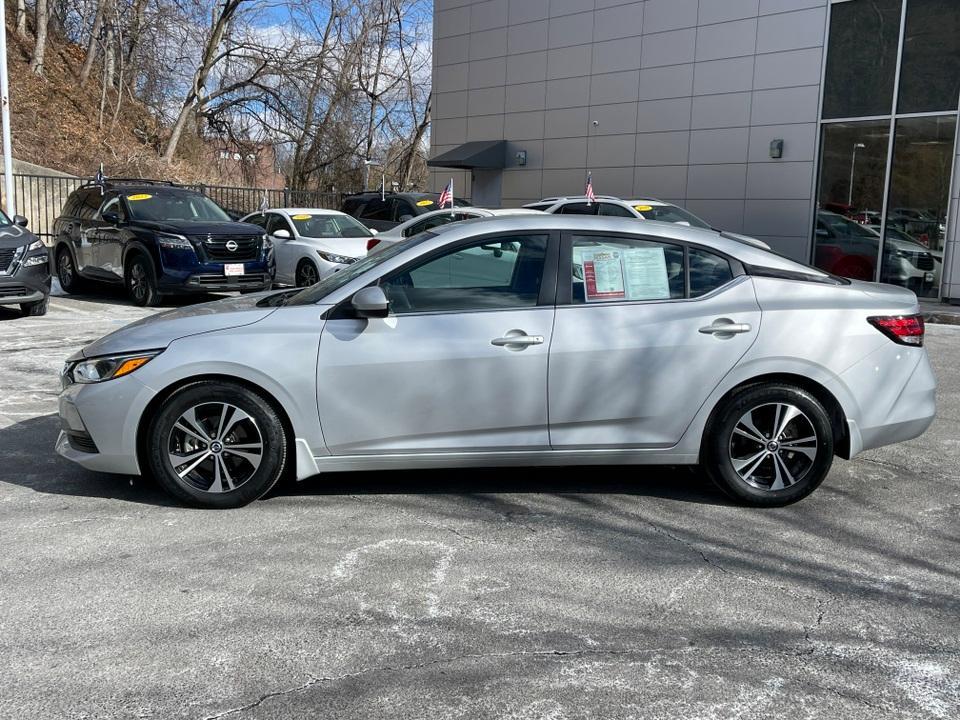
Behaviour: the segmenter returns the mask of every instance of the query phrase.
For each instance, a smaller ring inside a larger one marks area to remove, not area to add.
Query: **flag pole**
[[[2,107],[0,111],[2,126],[2,146],[4,158],[4,184],[7,215],[12,219],[16,213],[16,202],[13,177],[12,150],[10,123],[10,105],[7,64],[5,0],[0,0],[0,15],[3,19],[0,29],[0,103]]]
[[[450,195],[451,213],[451,217],[455,216],[454,215],[454,179],[455,178],[451,177],[450,184]]]

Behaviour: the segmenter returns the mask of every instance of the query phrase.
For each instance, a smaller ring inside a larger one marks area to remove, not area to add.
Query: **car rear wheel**
[[[84,288],[82,279],[78,276],[76,268],[70,251],[65,247],[61,246],[56,253],[56,274],[60,285],[64,292],[74,294],[82,292]]]
[[[241,385],[227,382],[204,381],[189,385],[176,392],[164,402],[148,430],[146,445],[148,465],[154,477],[171,494],[190,505],[211,508],[234,508],[243,506],[265,495],[282,476],[287,458],[287,436],[271,405],[258,394]]]
[[[44,297],[42,300],[30,303],[21,303],[20,306],[22,315],[33,317],[42,316],[47,313],[48,305],[48,297]]]
[[[708,427],[704,443],[705,467],[712,480],[725,492],[737,501],[756,506],[782,506],[798,501],[815,490],[825,478],[833,462],[833,431],[827,412],[818,400],[800,387],[778,383],[765,383],[745,388],[731,396],[717,410]]]
[[[126,263],[125,276],[125,283],[128,294],[131,300],[135,305],[143,307],[153,307],[160,304],[161,297],[158,291],[151,263],[142,254],[136,254]]]
[[[316,284],[319,280],[319,272],[315,264],[309,260],[304,259],[298,264],[295,277],[297,287],[308,287]]]

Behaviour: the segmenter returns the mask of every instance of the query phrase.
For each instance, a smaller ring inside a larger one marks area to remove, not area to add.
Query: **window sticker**
[[[140,201],[149,199],[153,197],[151,194],[141,193],[140,194],[128,195],[127,198],[128,201]]]
[[[419,207],[426,207],[434,204],[434,201],[425,199],[418,202],[415,204]]]
[[[653,210],[653,207],[649,205],[634,205],[634,209],[639,212],[648,212]]]
[[[574,276],[583,278],[586,302],[598,302],[622,300],[653,300],[670,298],[669,278],[665,254],[662,247],[620,249],[606,248],[575,248]]]
[[[620,250],[585,250],[581,255],[586,302],[594,302],[626,299],[626,292],[623,271],[622,255]]]
[[[293,220],[301,221],[310,220],[313,216],[309,214],[299,214],[291,216]]]

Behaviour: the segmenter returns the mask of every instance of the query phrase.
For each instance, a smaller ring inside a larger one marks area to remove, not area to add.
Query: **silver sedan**
[[[934,378],[923,343],[924,330],[915,295],[901,288],[840,279],[716,232],[671,224],[615,218],[540,215],[479,219],[446,225],[370,255],[306,289],[252,295],[167,312],[132,324],[93,343],[68,360],[62,373],[60,454],[94,471],[150,475],[181,501],[204,507],[237,507],[262,496],[285,474],[300,479],[330,471],[481,466],[699,464],[722,489],[738,501],[761,506],[784,505],[810,494],[827,475],[835,454],[848,459],[865,450],[923,434],[934,417]]]

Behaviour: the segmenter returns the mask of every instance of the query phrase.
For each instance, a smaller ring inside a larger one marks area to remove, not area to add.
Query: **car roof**
[[[262,212],[274,212],[283,213],[288,215],[305,214],[314,215],[341,216],[353,217],[344,212],[325,208],[299,208],[270,208]]]
[[[481,218],[443,225],[430,231],[437,239],[438,245],[472,237],[482,233],[516,232],[527,233],[550,231],[586,231],[638,235],[668,241],[689,242],[724,253],[748,265],[753,265],[827,277],[826,273],[756,246],[725,236],[721,232],[672,223],[649,220],[639,223],[633,218],[538,213],[534,215],[521,215]]]

